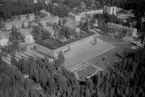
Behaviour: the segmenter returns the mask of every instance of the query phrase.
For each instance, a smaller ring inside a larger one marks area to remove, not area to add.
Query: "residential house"
[[[46,32],[48,32],[51,36],[49,37],[55,38],[55,34],[54,36],[55,32],[52,26],[43,26],[43,30]]]
[[[80,13],[81,17],[84,17],[86,15],[90,15],[91,17],[95,14],[102,14],[103,12],[103,10],[101,9],[97,10],[87,10],[83,12]]]
[[[6,46],[8,45],[9,41],[9,37],[10,31],[0,31],[0,45],[1,47]]]
[[[37,0],[33,0],[34,5],[35,3],[39,3],[38,2]]]
[[[31,44],[35,42],[35,41],[31,33],[32,31],[32,29],[21,29],[23,28],[19,29],[19,32],[24,36],[24,40],[26,44]]]
[[[68,15],[69,18],[76,22],[80,22],[81,18],[81,16],[79,14],[71,12],[69,12]]]
[[[33,20],[35,19],[35,15],[33,13],[28,15],[28,20],[32,21]]]
[[[76,13],[72,12],[69,12],[68,14],[68,18],[69,18],[74,21],[76,22],[76,26],[81,20],[81,19],[87,16],[90,16],[90,19],[94,14],[98,14],[103,13],[103,10],[101,9],[97,10],[88,10],[81,12]]]
[[[28,18],[27,20],[27,15],[22,15],[20,16],[20,20],[15,20],[11,22],[5,22],[5,30],[11,30],[12,28],[12,26],[14,26],[18,29],[22,28],[23,25],[25,27],[23,28],[28,27],[28,24],[33,20],[34,20],[35,17],[34,14],[30,14],[29,13]]]
[[[104,6],[104,12],[110,15],[116,15],[117,13],[116,14],[117,10],[116,6]]]
[[[45,10],[40,10],[40,16],[43,17],[49,17],[51,14]]]
[[[45,0],[46,5],[47,4],[52,2],[52,0]]]
[[[65,26],[71,29],[75,29],[74,30],[76,29],[76,25],[75,22],[68,22],[64,24]]]
[[[42,26],[47,26],[49,24],[54,24],[54,23],[58,24],[59,18],[58,16],[48,16],[50,17],[42,18],[40,20],[40,24],[41,22]]]
[[[23,21],[27,20],[27,15],[20,15],[20,20]]]

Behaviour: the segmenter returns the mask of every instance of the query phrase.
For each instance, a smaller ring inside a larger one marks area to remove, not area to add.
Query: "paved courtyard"
[[[64,56],[68,56],[66,58],[65,64],[64,62],[65,67],[72,71],[80,67],[80,63],[87,62],[88,62],[101,69],[104,71],[106,71],[107,68],[114,64],[114,61],[117,61],[122,59],[120,58],[115,55],[115,53],[119,54],[123,56],[125,50],[129,50],[131,45],[131,44],[122,40],[114,38],[115,37],[109,36],[103,36],[98,38],[104,41],[97,42],[99,43],[94,46],[90,44],[88,44],[84,46],[73,51],[72,51],[66,55]],[[80,70],[81,74],[80,76],[79,74],[80,78],[84,71],[84,74],[85,74],[87,70],[88,74],[92,72],[92,71],[89,70],[91,69],[84,68],[84,70],[82,68],[81,72]],[[86,77],[88,76],[86,73]],[[84,75],[82,76],[84,77]]]
[[[109,51],[110,50],[116,47],[112,45],[112,44],[104,42],[104,41],[99,40],[98,43],[99,44],[93,45],[89,43],[72,51],[71,51],[65,55],[66,57],[65,56],[65,61],[64,66],[69,69],[70,68],[75,66],[79,64],[87,61],[97,56]]]

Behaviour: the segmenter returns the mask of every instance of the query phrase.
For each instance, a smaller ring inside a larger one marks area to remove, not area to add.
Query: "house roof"
[[[50,33],[54,32],[54,29],[52,27],[48,26],[44,26],[43,29]]]
[[[5,37],[9,37],[9,34],[12,32],[10,31],[0,31],[0,39]]]
[[[23,28],[19,29],[20,33],[21,33],[25,36],[31,35],[31,33],[32,29],[21,29]]]
[[[68,22],[64,24],[65,26],[69,28],[74,29],[76,28],[75,22]]]
[[[14,20],[10,22],[5,22],[6,25],[12,25],[21,23],[25,22],[29,22],[32,21],[28,19],[26,20]],[[32,14],[34,13],[30,14],[29,13],[29,17],[34,16],[36,15]],[[23,14],[25,15],[20,15],[20,17],[26,17],[27,15]]]
[[[79,15],[78,14],[73,12],[69,12],[68,15],[73,16]]]
[[[40,21],[53,20],[51,21],[58,19],[60,17],[56,16],[50,16],[52,15],[48,16],[45,18],[41,18]]]
[[[40,12],[47,15],[47,14],[51,14],[45,10],[40,10]]]
[[[26,21],[20,20],[14,20],[16,21],[9,22],[5,22],[6,25],[12,25],[19,24],[20,22],[20,24],[24,22],[30,22],[30,20],[24,20]]]

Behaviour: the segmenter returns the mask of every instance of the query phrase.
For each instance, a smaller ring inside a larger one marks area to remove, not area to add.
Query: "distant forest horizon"
[[[77,6],[82,6],[80,5],[85,4],[86,7],[90,7],[95,6],[97,8],[101,8],[105,5],[111,5],[119,7],[126,9],[133,9],[133,12],[139,17],[143,16],[145,11],[145,5],[144,7],[145,1],[145,0],[36,0],[39,2],[34,4],[34,0],[1,0],[0,3],[1,4],[0,9],[0,19],[2,19],[6,20],[12,18],[12,16],[18,16],[22,14],[35,13],[41,10],[42,9],[44,9],[49,12],[60,17],[65,17],[71,9],[68,8],[67,5],[74,7]],[[54,6],[54,3],[58,3],[58,5],[56,6]],[[47,4],[44,2],[46,1],[50,2]],[[85,3],[82,3],[83,2]]]

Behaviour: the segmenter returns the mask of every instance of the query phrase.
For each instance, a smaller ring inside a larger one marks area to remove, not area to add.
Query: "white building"
[[[9,42],[9,37],[10,31],[5,32],[7,31],[0,31],[0,46],[3,46],[1,47],[6,46],[7,46]]]
[[[55,37],[54,33],[55,35],[54,29],[50,26],[44,26],[43,29],[44,31],[49,33],[51,36],[51,37],[55,38]]]
[[[36,0],[33,1],[34,4],[39,2]]]
[[[95,14],[102,14],[103,12],[103,10],[101,9],[97,10],[90,10],[83,12],[82,12],[79,14],[83,17],[87,14],[91,16],[93,16]]]
[[[28,15],[28,20],[31,21],[35,19],[35,15],[33,13]]]
[[[68,17],[72,19],[72,20],[76,22],[80,22],[81,18],[82,17],[78,14],[71,12],[69,12],[68,15]]]
[[[104,12],[109,14],[110,15],[116,15],[117,13],[116,14],[117,10],[116,6],[104,6]]]
[[[93,16],[95,14],[99,14],[103,13],[103,10],[101,9],[97,10],[90,10],[82,12],[77,13],[69,12],[68,15],[69,18],[76,22],[80,22],[82,17],[85,17],[87,15]]]
[[[51,14],[45,10],[40,10],[40,13],[45,15],[49,17]]]
[[[35,19],[35,15],[33,14],[29,14],[28,16],[28,20],[26,15],[22,15],[20,16],[20,20],[15,20],[11,22],[5,22],[5,28],[4,26],[5,30],[11,30],[12,28],[12,26],[14,26],[18,29],[22,28],[22,25],[24,25],[24,27],[28,27],[29,22],[30,22]]]
[[[40,19],[40,24],[41,22],[42,26],[47,26],[47,24],[54,24],[54,23],[58,24],[59,18],[58,16],[51,16],[44,18]]]

